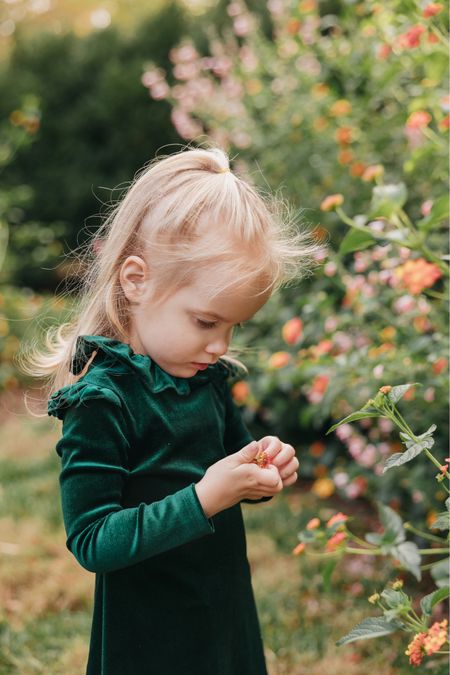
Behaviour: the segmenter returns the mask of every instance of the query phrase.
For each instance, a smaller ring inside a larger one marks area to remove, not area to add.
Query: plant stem
[[[450,554],[450,548],[435,548],[433,549],[418,549],[418,552],[424,555],[432,555],[440,553],[445,553]]]
[[[404,527],[409,531],[418,535],[425,539],[426,539],[440,543],[443,543],[443,539],[434,535],[424,532],[421,531],[413,526],[409,523],[404,523]]]
[[[441,562],[441,559],[432,562],[424,565],[420,565],[420,569],[422,570],[426,570],[429,569],[438,564]]]
[[[376,549],[375,550],[358,548],[357,548],[347,547],[343,550],[348,553],[364,555],[387,555],[380,550]]]

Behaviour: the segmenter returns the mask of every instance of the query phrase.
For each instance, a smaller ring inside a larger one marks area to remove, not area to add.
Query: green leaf
[[[431,615],[433,607],[445,599],[450,596],[450,586],[444,586],[423,597],[420,602],[422,611],[424,614]]]
[[[430,529],[434,529],[445,530],[450,529],[450,514],[447,510],[442,512],[438,513],[436,519],[431,525]]]
[[[436,429],[437,428],[435,424],[433,424],[427,431],[422,434],[416,436],[416,439],[420,440],[422,439],[426,439],[427,437],[432,435],[432,434]],[[407,446],[409,446],[416,441],[414,441],[409,435],[403,432],[400,432],[400,436],[404,441]]]
[[[343,424],[352,422],[361,419],[372,417],[381,417],[380,413],[376,412],[371,412],[360,410],[349,415],[331,427],[326,433],[327,435]]]
[[[400,183],[396,184],[390,184],[373,187],[370,218],[383,216],[388,218],[399,211],[406,202],[407,198],[407,190],[404,183]]]
[[[382,617],[374,617],[365,619],[354,627],[348,634],[338,640],[335,644],[338,646],[358,640],[380,637],[394,632],[398,630],[402,627],[402,624],[396,621],[389,621]]]
[[[400,516],[391,508],[377,501],[377,505],[380,513],[380,519],[385,529],[385,533],[393,543],[398,544],[404,541],[406,537],[403,522]]]
[[[419,582],[421,579],[421,572],[420,568],[421,558],[417,545],[413,542],[405,541],[392,548],[391,555],[399,560],[403,567],[412,573]]]
[[[383,474],[389,469],[395,466],[399,466],[410,461],[423,452],[425,448],[430,449],[434,444],[434,438],[429,437],[417,442],[411,441],[412,444],[406,443],[408,449],[401,453],[395,453],[386,459],[382,473]]]
[[[450,210],[449,203],[449,199],[447,195],[442,195],[433,205],[429,215],[418,221],[417,225],[420,230],[426,233],[430,230],[439,225],[448,218]]]
[[[409,383],[402,385],[393,386],[391,390],[387,395],[387,396],[391,402],[396,403],[400,400],[411,387],[416,386],[422,386],[421,383]]]
[[[436,584],[439,588],[450,585],[450,579],[449,568],[450,558],[447,558],[440,560],[432,566],[430,573],[434,580]]]
[[[366,541],[374,545],[379,546],[383,541],[383,535],[382,535],[378,533],[366,533],[364,537]]]
[[[370,233],[370,229],[366,232],[356,229],[350,229],[345,236],[342,241],[339,248],[339,254],[343,255],[355,251],[363,250],[373,245],[376,240]]]

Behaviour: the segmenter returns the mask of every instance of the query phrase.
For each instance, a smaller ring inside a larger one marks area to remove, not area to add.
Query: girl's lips
[[[208,366],[208,364],[204,364],[193,362],[193,365],[200,370],[205,370]]]

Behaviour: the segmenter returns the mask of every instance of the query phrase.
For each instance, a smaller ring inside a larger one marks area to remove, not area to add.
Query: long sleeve
[[[128,474],[127,461],[128,440],[120,400],[111,390],[107,390],[108,397],[85,396],[81,404],[69,406],[64,412],[63,434],[56,449],[62,460],[60,478],[61,500],[68,548],[83,567],[92,572],[110,572],[138,563],[150,557],[211,533],[215,531],[213,521],[206,518],[193,484],[151,504],[142,503],[132,508],[122,508],[121,497]]]

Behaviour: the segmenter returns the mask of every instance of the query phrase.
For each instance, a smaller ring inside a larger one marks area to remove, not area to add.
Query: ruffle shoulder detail
[[[121,408],[122,402],[118,395],[111,389],[87,382],[81,381],[66,386],[53,393],[48,402],[48,415],[56,417],[62,420],[68,408],[72,406],[79,406],[92,399],[103,399]]]
[[[183,378],[171,375],[162,369],[149,356],[135,353],[129,344],[108,337],[93,335],[82,335],[77,338],[71,369],[72,373],[76,375],[80,374],[88,362],[94,351],[99,352],[108,359],[108,371],[114,370],[118,374],[123,374],[125,367],[125,372],[130,370],[140,376],[153,393],[158,394],[168,389],[174,389],[179,395],[188,395],[192,388],[203,385],[209,382],[220,381],[230,378],[236,366],[220,361],[211,365],[205,370],[201,371],[189,378]]]

